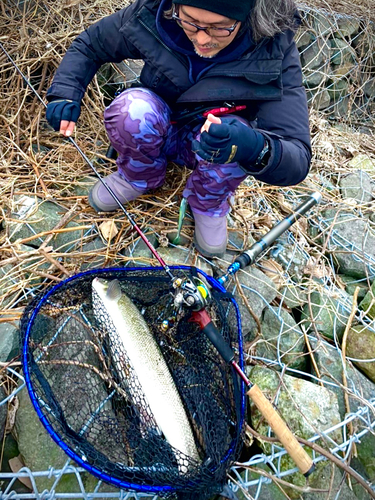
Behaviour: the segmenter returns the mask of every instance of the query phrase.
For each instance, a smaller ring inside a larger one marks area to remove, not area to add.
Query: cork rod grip
[[[303,474],[307,477],[314,469],[314,465],[312,460],[297,440],[293,434],[288,428],[283,420],[262,392],[257,385],[253,385],[247,393],[257,407],[268,423],[277,437]]]

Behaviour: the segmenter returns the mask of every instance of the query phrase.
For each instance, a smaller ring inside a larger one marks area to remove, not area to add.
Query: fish
[[[116,332],[111,334],[111,329],[107,323],[103,325],[112,336],[110,344],[115,346],[120,340],[122,349],[126,354],[136,374],[145,397],[159,428],[170,445],[175,449],[199,463],[200,459],[191,426],[181,398],[165,359],[144,318],[133,302],[122,290],[118,280],[107,280],[95,277],[92,282],[93,313],[100,325],[106,322],[101,311],[106,312],[112,322]],[[124,371],[124,364],[117,353],[113,358],[119,370]],[[179,464],[179,471],[186,472],[186,465]],[[177,462],[179,462],[178,454],[176,454]],[[180,458],[181,463],[184,458]]]

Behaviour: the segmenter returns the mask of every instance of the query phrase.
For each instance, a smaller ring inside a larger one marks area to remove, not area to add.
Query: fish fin
[[[122,291],[118,279],[113,279],[115,280],[110,281],[108,285],[106,296],[109,300],[117,302],[120,298],[122,294]]]

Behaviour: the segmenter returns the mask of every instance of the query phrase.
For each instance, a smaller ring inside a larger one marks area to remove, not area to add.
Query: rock
[[[318,88],[317,90],[312,90],[306,89],[308,102],[310,106],[317,110],[319,110],[326,109],[330,104],[331,99],[328,90],[324,89],[325,88],[321,89]]]
[[[331,41],[331,64],[336,65],[342,65],[349,62],[352,63],[356,60],[356,54],[353,48],[346,41],[341,38],[332,38]]]
[[[134,237],[131,243],[128,244],[126,248],[123,252],[125,256],[134,259],[134,266],[142,264],[142,259],[148,261],[154,257],[152,253],[145,243],[139,236],[134,234]],[[148,240],[152,245],[153,247],[158,249],[158,253],[160,253],[159,251],[163,251],[161,247],[158,248],[158,238],[154,231],[147,229],[144,232]]]
[[[322,490],[328,490],[327,485],[330,485],[329,494],[327,491],[321,492],[316,491],[311,493],[303,493],[302,496],[303,500],[337,500],[338,498],[341,500],[357,500],[357,498],[347,484],[343,478],[341,469],[331,463],[325,463],[323,468],[317,473],[312,475],[309,481],[309,487]],[[334,475],[332,481],[332,473]]]
[[[245,296],[255,316],[260,320],[263,310],[277,297],[277,289],[274,283],[265,273],[254,267],[246,270],[241,270],[237,272],[238,279],[241,285],[241,291]],[[242,333],[245,340],[250,340],[254,332],[258,327],[244,300],[240,292],[235,286],[234,291],[234,296],[239,308],[242,325]],[[228,283],[227,289],[233,293],[233,278]]]
[[[281,236],[278,241],[280,242],[271,253],[272,258],[281,264],[281,265],[288,274],[291,279],[296,282],[300,282],[304,274],[304,270],[306,266],[309,256],[302,248],[296,245],[287,244],[285,237]]]
[[[348,165],[351,169],[356,170],[360,170],[364,172],[367,172],[371,174],[375,173],[375,164],[374,160],[365,154],[357,154],[348,164]]]
[[[374,270],[375,264],[375,235],[369,222],[365,219],[357,217],[349,211],[341,211],[336,218],[337,212],[333,210],[331,211],[325,211],[322,215],[325,220],[321,229],[331,228],[323,233],[323,241],[329,251],[333,253],[333,260],[336,265],[337,271],[341,274],[346,274],[355,278],[372,280],[375,276]]]
[[[352,362],[371,380],[375,383],[375,332],[362,326],[354,326],[349,331],[347,339],[347,357],[352,358]],[[370,362],[361,362],[356,360],[374,360]]]
[[[194,264],[194,266],[200,269],[208,275],[212,276],[212,269],[205,259],[199,256],[195,259],[196,255],[194,255],[190,252],[187,252],[186,249],[177,247],[158,247],[158,253],[162,258],[169,266],[174,265],[184,265],[189,266]]]
[[[28,238],[35,235],[36,237],[28,244],[38,248],[44,240],[46,236],[38,237],[36,235],[40,233],[51,231],[60,221],[66,210],[54,202],[48,201],[44,201],[36,197],[22,196],[16,196],[14,199],[14,206],[11,216],[14,219],[18,219],[18,222],[10,222],[8,229],[10,234],[9,239],[13,243],[20,239]],[[56,234],[53,238],[50,243],[56,249],[58,248],[62,250],[76,241],[83,237],[83,230],[65,232]],[[80,224],[71,220],[65,227],[78,227]]]
[[[310,296],[311,306],[311,315],[309,303],[303,306],[301,319],[305,321],[305,325],[308,331],[314,331],[313,323],[318,332],[326,337],[333,339],[337,335],[338,339],[341,339],[347,323],[350,314],[352,301],[349,295],[345,292],[338,289],[334,292],[324,288],[321,292],[313,291]]]
[[[112,79],[117,83],[125,83],[127,89],[132,85],[130,84],[137,82],[140,74],[144,65],[144,60],[132,60],[128,60],[117,63],[114,64],[118,71]]]
[[[375,78],[373,78],[371,79],[365,83],[363,89],[366,96],[370,98],[375,96]]]
[[[6,362],[19,355],[20,353],[19,347],[18,328],[14,323],[0,323],[0,362]]]
[[[359,307],[370,319],[375,319],[375,300],[374,296],[375,288],[375,279],[374,281],[369,292],[368,291],[362,301],[360,302]]]
[[[310,26],[312,26],[315,31],[318,38],[322,38],[330,35],[335,28],[335,19],[333,14],[329,12],[325,11],[321,11],[317,9],[313,9],[309,16],[310,18],[308,22]]]
[[[97,178],[93,176],[87,176],[76,180],[72,187],[73,193],[78,196],[88,196],[89,192],[96,182],[98,182],[98,178]]]
[[[66,462],[68,457],[58,445],[54,442],[40,422],[25,388],[18,392],[19,406],[16,416],[15,425],[15,431],[19,449],[24,461],[25,465],[33,471],[40,471],[47,470],[51,465],[55,468],[62,468]],[[77,491],[77,480],[74,475],[69,474],[62,477],[58,484],[57,491],[68,493]],[[54,483],[54,478],[42,477],[36,477],[35,479],[38,490],[50,489]]]
[[[290,309],[301,307],[307,302],[307,293],[302,287],[292,282],[287,284],[287,286],[283,287],[279,290],[279,294],[280,300],[281,305],[285,304]]]
[[[83,245],[80,249],[80,253],[92,253],[84,257],[84,261],[79,269],[84,272],[85,270],[102,268],[106,262],[106,258],[104,254],[98,253],[103,250],[106,246],[102,241],[100,237],[96,237],[96,238],[89,242]]]
[[[280,383],[280,376],[275,371],[259,366],[247,368],[250,380],[259,387],[272,402],[277,395],[277,409],[293,433],[297,436],[308,439],[318,433],[327,430],[341,422],[336,395],[327,389],[307,381],[286,375],[282,375],[282,383]],[[268,426],[250,398],[251,418],[251,425],[262,435],[268,435]],[[283,478],[295,485],[302,486],[306,485],[306,480],[302,474],[298,472]],[[287,453],[280,458],[280,471],[287,471],[294,468],[295,464]],[[330,438],[338,444],[342,443],[342,435],[340,430],[336,430],[329,433]],[[265,453],[269,454],[271,450],[271,444],[261,441],[259,444]],[[320,461],[317,465],[317,471],[313,474],[318,475],[323,464]],[[312,454],[311,450],[305,448],[308,454]],[[319,439],[317,443],[323,445]],[[294,496],[291,498],[300,498]]]
[[[302,52],[302,49],[306,47],[312,43],[315,39],[314,34],[313,32],[308,30],[307,31],[305,27],[301,27],[297,32],[295,38],[297,47],[300,52]]]
[[[371,177],[365,171],[359,170],[359,171],[351,173],[341,178],[339,182],[341,194],[342,194],[343,198],[350,198],[354,199],[360,203],[367,203],[372,201],[373,197],[372,193],[374,188],[374,184]]]
[[[350,295],[353,296],[356,288],[358,287],[359,289],[357,301],[360,302],[365,296],[369,290],[369,289],[368,285],[366,281],[359,281],[355,278],[350,276],[344,275],[338,275],[338,279],[342,282],[345,287],[346,292]]]
[[[349,38],[358,33],[360,26],[361,21],[357,18],[351,16],[343,15],[341,16],[337,16],[336,19],[338,30],[341,36]]]
[[[339,78],[329,79],[327,86],[327,90],[329,94],[331,99],[337,103],[338,103],[343,99],[349,95],[349,85],[350,83],[348,79],[344,77],[337,77]]]
[[[238,500],[249,500],[249,498],[256,498],[260,492],[261,496],[257,497],[262,500],[286,500],[288,497],[284,495],[281,490],[274,481],[268,480],[263,476],[251,470],[240,473],[243,482],[249,483],[261,480],[261,488],[259,491],[259,485],[257,484],[249,486],[246,491],[249,495],[245,494],[240,488],[236,493]],[[268,474],[273,473],[266,464],[260,463],[256,464],[256,468],[264,471]]]
[[[319,69],[320,71],[324,71],[328,64],[330,53],[330,45],[325,41],[317,37],[316,42],[311,44],[305,49],[300,54],[303,71],[310,70]]]
[[[296,369],[301,371],[306,369],[305,342],[303,334],[292,316],[285,310],[274,307],[269,307],[264,312],[262,322],[262,338],[256,344],[256,356],[278,362],[280,366],[285,364],[290,368]]]
[[[304,69],[303,74],[303,83],[308,87],[309,91],[318,91],[320,95],[322,92],[320,86],[326,81],[327,77],[326,73],[321,71],[318,69]]]
[[[346,391],[341,386],[343,383],[343,362],[341,353],[337,348],[326,342],[317,340],[310,337],[309,339],[314,358],[318,367],[322,381],[330,384],[325,386],[337,396],[340,414],[342,421],[347,413],[344,396]],[[350,392],[354,394],[353,396],[348,393],[348,397],[350,406],[350,411],[353,413],[366,404],[362,399],[369,400],[375,398],[375,384],[366,377],[353,365],[351,361],[346,360],[345,370],[348,388]]]

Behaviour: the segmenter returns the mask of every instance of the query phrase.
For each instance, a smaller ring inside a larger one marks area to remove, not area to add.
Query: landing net
[[[29,393],[39,417],[51,436],[75,462],[103,480],[121,488],[175,498],[207,498],[220,490],[225,481],[227,471],[238,455],[244,416],[244,395],[232,367],[226,364],[198,326],[189,321],[192,312],[184,310],[175,316],[173,289],[171,281],[161,268],[127,269],[97,270],[77,275],[62,282],[31,303],[24,314],[21,327],[24,374]],[[184,406],[199,458],[195,459],[172,447],[161,432],[140,385],[138,377],[127,356],[126,348],[120,340],[119,332],[110,331],[113,326],[106,310],[94,310],[99,307],[93,300],[92,282],[96,276],[109,281],[117,279],[120,287],[142,314],[165,359]],[[212,287],[212,300],[207,310],[227,342],[238,352],[242,353],[239,316],[235,302],[215,280],[202,273],[201,277]],[[183,267],[172,270],[176,276],[192,278],[196,272],[195,268]],[[163,328],[163,321],[169,321],[169,328]]]

